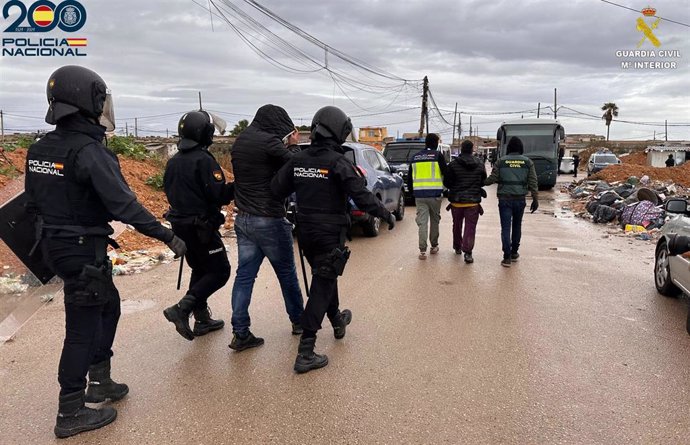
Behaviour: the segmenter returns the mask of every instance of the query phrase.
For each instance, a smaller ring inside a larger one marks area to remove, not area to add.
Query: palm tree
[[[610,125],[614,117],[618,117],[618,108],[616,104],[610,102],[604,104],[601,109],[605,112],[602,117],[606,122],[607,130],[607,135],[606,140],[609,141],[609,135]]]

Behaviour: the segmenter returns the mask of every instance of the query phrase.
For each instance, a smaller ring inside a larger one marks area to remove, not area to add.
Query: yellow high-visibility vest
[[[437,160],[431,161],[413,162],[412,169],[413,191],[419,191],[426,190],[441,191],[443,188],[443,181],[441,172]]]

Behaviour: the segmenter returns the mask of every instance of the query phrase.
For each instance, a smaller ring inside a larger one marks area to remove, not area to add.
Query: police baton
[[[178,275],[177,284],[177,290],[180,290],[182,277],[183,268],[185,257],[184,253],[183,255],[180,256],[180,263]]]
[[[309,284],[307,276],[304,258],[303,250],[302,250],[299,238],[299,234],[297,218],[297,209],[296,204],[292,206],[293,211],[293,215],[295,227],[297,245],[300,258],[301,268],[302,268],[305,290],[308,299],[310,297],[309,288]]]

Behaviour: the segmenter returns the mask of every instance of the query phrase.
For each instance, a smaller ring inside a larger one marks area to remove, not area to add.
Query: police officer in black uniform
[[[164,176],[164,189],[171,208],[166,214],[166,219],[171,222],[174,233],[185,241],[188,248],[185,257],[192,271],[189,288],[184,297],[176,304],[164,310],[165,317],[176,326],[178,333],[188,340],[224,327],[224,321],[212,319],[207,303],[208,297],[225,285],[230,275],[230,266],[225,248],[218,230],[225,220],[220,208],[230,203],[234,194],[234,184],[227,184],[222,169],[208,149],[212,142],[215,128],[211,116],[203,111],[195,111],[184,114],[178,124],[179,141],[177,154],[168,161]],[[190,311],[194,314],[195,321],[194,330],[190,330],[189,321]]]
[[[348,196],[352,198],[359,208],[386,221],[392,230],[396,219],[365,186],[365,180],[350,161],[345,158],[341,147],[352,130],[351,121],[343,111],[332,105],[318,110],[312,121],[311,146],[297,154],[283,166],[271,183],[272,192],[278,197],[283,198],[295,191],[298,209],[297,220],[297,232],[300,245],[312,269],[312,280],[309,297],[301,321],[303,330],[294,367],[295,372],[303,373],[326,366],[328,362],[327,356],[314,353],[316,334],[326,313],[333,327],[335,339],[345,337],[346,327],[351,321],[352,315],[350,310],[340,311],[337,284],[337,277],[342,274],[350,253],[345,244],[346,233],[349,227]]]
[[[106,132],[115,129],[111,98],[104,81],[96,72],[77,66],[64,66],[51,75],[47,86],[48,110],[45,122],[57,125],[56,129],[31,146],[27,155],[25,187],[30,199],[30,210],[36,213],[36,228],[44,258],[58,276],[64,280],[64,299],[66,319],[66,334],[58,371],[58,380],[61,388],[55,435],[61,438],[102,427],[113,421],[117,413],[111,406],[98,410],[85,407],[84,402],[116,401],[128,393],[127,385],[115,383],[110,376],[110,360],[113,354],[112,347],[120,314],[120,298],[112,279],[112,265],[106,253],[107,244],[116,244],[108,237],[114,232],[108,223],[115,219],[129,224],[143,234],[163,241],[178,255],[184,254],[185,243],[163,226],[137,200],[123,178],[116,155],[102,144]],[[88,389],[85,393],[87,371],[89,379]]]

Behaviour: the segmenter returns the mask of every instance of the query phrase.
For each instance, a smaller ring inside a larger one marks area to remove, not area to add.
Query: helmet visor
[[[106,132],[111,132],[115,130],[115,121],[114,108],[113,103],[112,96],[108,90],[103,106],[103,111],[99,118],[99,124],[106,128]]]

